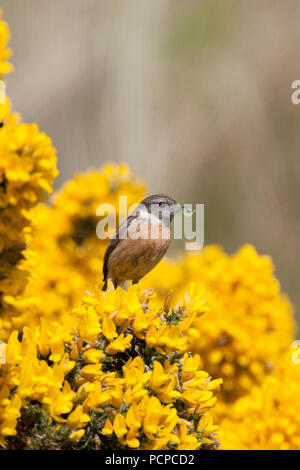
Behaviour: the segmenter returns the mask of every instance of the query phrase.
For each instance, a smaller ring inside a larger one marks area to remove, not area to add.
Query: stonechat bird
[[[182,207],[175,199],[166,195],[156,194],[145,198],[119,227],[110,241],[105,252],[103,267],[104,283],[103,290],[107,290],[107,281],[111,280],[115,288],[119,285],[124,286],[125,281],[131,281],[135,284],[156,266],[165,254],[169,246],[171,238],[171,230],[170,225],[174,215],[182,212]]]

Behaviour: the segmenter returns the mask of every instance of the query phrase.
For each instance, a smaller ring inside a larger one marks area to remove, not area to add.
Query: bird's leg
[[[128,291],[128,290],[130,286],[130,281],[128,280],[124,280],[119,282],[118,283],[118,284],[123,290]]]
[[[133,285],[138,283],[140,279],[137,279],[132,281],[132,285]]]

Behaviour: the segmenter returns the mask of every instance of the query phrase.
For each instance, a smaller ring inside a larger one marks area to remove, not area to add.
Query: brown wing
[[[130,215],[120,226],[110,241],[108,245],[104,256],[103,267],[103,281],[107,281],[108,267],[108,261],[111,254],[118,245],[125,237],[130,224],[136,217],[136,215]]]

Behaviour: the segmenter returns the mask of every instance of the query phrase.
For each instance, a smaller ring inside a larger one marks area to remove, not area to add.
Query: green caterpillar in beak
[[[191,217],[195,212],[195,210],[193,209],[182,207],[182,212],[185,217]]]

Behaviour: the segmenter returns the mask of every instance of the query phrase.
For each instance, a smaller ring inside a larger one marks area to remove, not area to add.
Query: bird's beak
[[[180,213],[180,215],[183,211],[183,206],[181,206],[178,202],[175,206],[174,215],[176,215]]]

